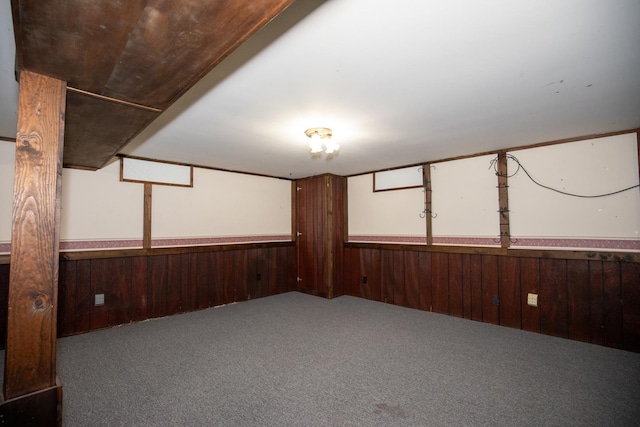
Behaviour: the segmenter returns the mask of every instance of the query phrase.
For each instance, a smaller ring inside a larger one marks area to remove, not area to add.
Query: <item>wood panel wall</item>
[[[640,353],[640,263],[634,262],[568,259],[556,259],[465,253],[432,252],[404,249],[388,249],[353,247],[345,247],[344,280],[345,294],[433,312],[632,351]],[[538,307],[528,306],[527,293],[538,293]]]
[[[345,233],[344,208],[345,178],[337,176],[326,174],[318,176],[295,181],[296,230],[297,234],[296,242],[298,251],[298,290],[314,295],[331,298],[343,295],[342,271],[344,238]]]
[[[346,246],[344,250],[344,294],[509,327],[633,351],[640,352],[640,263],[634,262],[506,256],[487,254],[432,252],[402,248],[387,249]],[[155,317],[160,317],[295,290],[296,250],[294,245],[222,251],[60,261],[58,335],[65,336]],[[9,265],[0,263],[0,341],[4,346],[5,338]],[[539,294],[539,307],[527,306],[527,293]],[[105,293],[105,306],[93,306],[94,293]]]
[[[62,337],[147,319],[160,317],[287,292],[295,289],[295,247],[291,245],[216,251],[141,256],[71,260],[60,260],[59,287],[58,336]],[[9,277],[9,264],[0,265],[0,341],[4,347],[6,328],[6,299]],[[94,306],[94,294],[104,294],[106,303],[102,306]]]

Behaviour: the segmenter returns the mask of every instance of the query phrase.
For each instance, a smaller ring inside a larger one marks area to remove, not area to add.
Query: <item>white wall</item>
[[[508,185],[512,247],[536,247],[581,249],[640,250],[640,189],[636,188],[613,196],[589,199],[565,196],[537,186],[521,171],[508,179]],[[431,172],[433,225],[434,244],[458,244],[499,246],[498,180],[490,162],[496,155],[487,155],[433,164]],[[592,195],[614,191],[638,184],[638,158],[636,133],[620,135],[513,151],[508,154],[515,155],[535,179],[548,186],[572,193]],[[423,189],[400,190],[374,193],[372,189],[372,174],[348,178],[349,241],[394,241],[386,236],[426,236],[425,221],[418,216],[424,208]],[[515,164],[511,159],[508,163],[509,174],[515,173]]]
[[[499,204],[497,184],[498,180],[490,162],[496,158],[495,154],[433,164],[431,172],[432,198],[432,210],[434,214],[432,220],[434,241],[438,237],[484,237],[494,239],[499,238]]]
[[[535,185],[522,170],[509,179],[509,196],[511,227],[511,234],[515,238],[603,238],[640,239],[640,192],[638,188],[615,195],[598,198],[580,198],[559,194]],[[637,135],[633,133],[511,152],[535,179],[542,184],[567,192],[583,195],[595,195],[614,191],[638,184],[638,168]],[[516,172],[517,164],[513,161],[508,161],[509,174]]]
[[[291,182],[286,180],[196,168],[194,168],[194,188],[153,185],[152,239],[192,239],[180,242],[160,242],[159,245],[210,244],[214,243],[291,240]],[[138,183],[120,182],[118,161],[98,171],[64,169],[62,180],[61,228],[60,232],[61,250],[79,250],[142,247],[145,185]],[[14,144],[1,142],[0,148],[0,250],[6,252],[11,239],[13,184],[15,153]]]
[[[426,220],[419,215],[425,210],[423,189],[419,188],[373,192],[373,173],[359,176],[349,177],[347,182],[348,188],[348,228],[350,241],[371,241],[371,239],[379,241],[395,241],[402,242],[412,238],[422,239],[419,243],[426,243]]]
[[[139,184],[120,182],[119,173],[119,162],[115,162],[99,171],[88,171],[72,169],[64,169],[62,179],[62,201],[60,241],[81,240],[128,239],[142,239],[143,223],[143,185]]]
[[[15,154],[15,143],[0,141],[0,245],[8,244],[11,239],[12,215],[13,194]],[[0,252],[7,252],[0,249]]]
[[[266,236],[275,235],[290,241],[291,231],[291,182],[286,180],[198,168],[194,168],[193,188],[153,185],[153,206],[152,239],[184,238],[222,236]]]

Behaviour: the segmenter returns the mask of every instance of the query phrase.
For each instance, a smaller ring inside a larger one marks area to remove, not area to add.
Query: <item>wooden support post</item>
[[[509,248],[510,244],[510,222],[509,213],[508,192],[507,161],[506,152],[498,152],[498,165],[497,163],[498,171],[499,209],[500,227],[500,240],[502,248]]]
[[[4,399],[9,400],[24,396],[26,402],[32,402],[27,395],[56,386],[56,325],[62,161],[66,83],[56,79],[24,71],[20,75],[17,136],[16,141],[12,239],[11,245],[6,354],[4,385]]]
[[[425,208],[426,230],[426,245],[433,245],[432,220],[432,198],[431,175],[430,173],[431,169],[431,164],[428,163],[423,165],[423,182],[425,194]]]
[[[152,183],[144,183],[144,210],[143,233],[143,248],[147,249],[151,248],[151,241],[152,235],[151,231],[152,225]]]

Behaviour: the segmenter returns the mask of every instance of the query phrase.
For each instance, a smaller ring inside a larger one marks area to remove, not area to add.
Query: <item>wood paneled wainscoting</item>
[[[58,337],[66,336],[138,321],[192,311],[229,303],[243,301],[295,290],[295,246],[293,242],[275,243],[121,251],[79,252],[69,252],[61,254],[59,272]],[[4,348],[6,328],[7,294],[9,276],[9,264],[0,264],[0,341]],[[95,305],[95,294],[104,294],[104,305]]]
[[[599,254],[528,251],[486,250],[475,248],[434,248],[368,244],[347,244],[345,249],[344,282],[345,294],[433,312],[632,351],[640,353],[640,264],[637,254]],[[528,305],[528,293],[538,294],[538,307]]]

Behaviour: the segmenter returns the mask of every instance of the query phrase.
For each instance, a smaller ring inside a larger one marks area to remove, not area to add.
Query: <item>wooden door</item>
[[[296,227],[298,271],[297,277],[299,290],[316,295],[326,296],[326,291],[321,284],[324,278],[323,268],[326,264],[324,257],[325,253],[324,224],[323,187],[324,177],[316,177],[297,181],[296,198],[297,222]]]

